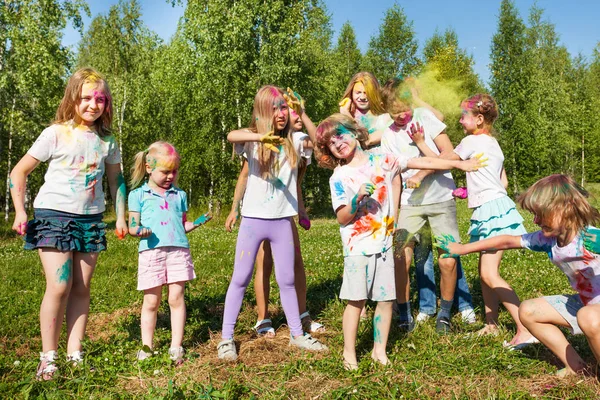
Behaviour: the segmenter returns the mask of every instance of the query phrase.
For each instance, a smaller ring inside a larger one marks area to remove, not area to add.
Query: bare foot
[[[497,325],[487,324],[483,327],[483,328],[478,331],[477,332],[477,336],[484,336],[488,335],[497,336],[499,333],[499,329]]]
[[[518,331],[509,343],[514,346],[527,343],[528,344],[538,343],[537,339],[528,331],[520,332]]]
[[[569,376],[575,375],[578,373],[569,368],[565,368],[558,370],[555,374],[555,376],[558,378],[565,378]]]

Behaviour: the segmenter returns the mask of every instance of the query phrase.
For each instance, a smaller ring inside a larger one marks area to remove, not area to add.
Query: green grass
[[[274,279],[271,300],[277,334],[275,340],[257,339],[250,331],[256,319],[252,284],[249,289],[235,330],[241,358],[234,364],[221,363],[216,356],[224,298],[231,274],[236,235],[224,232],[222,217],[189,234],[198,279],[190,284],[186,296],[188,316],[184,346],[188,349],[188,360],[181,368],[172,367],[166,355],[170,340],[168,307],[165,301],[159,315],[155,344],[158,355],[141,364],[135,363],[135,353],[140,345],[139,314],[143,295],[136,290],[137,240],[131,236],[121,242],[109,231],[109,250],[101,254],[92,285],[92,303],[85,349],[88,355],[87,362],[95,367],[94,373],[86,366],[76,368],[61,363],[59,377],[49,382],[38,382],[33,379],[41,346],[38,315],[44,288],[44,279],[37,253],[22,251],[22,239],[9,235],[7,226],[1,226],[0,261],[0,392],[4,398],[229,398],[466,398],[598,398],[600,387],[593,378],[576,378],[557,381],[552,375],[560,366],[557,359],[540,344],[520,353],[506,351],[500,344],[514,334],[514,325],[505,310],[500,317],[505,328],[499,337],[476,338],[468,335],[483,325],[465,326],[455,317],[455,333],[441,337],[435,333],[433,322],[426,323],[407,336],[392,329],[388,349],[393,366],[382,369],[368,362],[373,339],[370,323],[361,323],[358,337],[359,371],[351,374],[343,370],[341,359],[342,346],[341,317],[345,304],[338,299],[342,270],[341,244],[337,225],[333,219],[316,219],[310,231],[300,233],[307,274],[309,310],[328,328],[319,338],[331,348],[328,354],[301,353],[287,346],[287,330]],[[501,272],[522,300],[543,295],[570,292],[567,280],[542,254],[524,251],[508,251],[504,257]],[[477,255],[469,255],[462,260],[480,318],[483,306],[477,273]],[[594,361],[585,338],[568,336],[570,340],[587,360]],[[459,201],[460,231],[466,233],[470,214],[465,201]],[[529,231],[534,229],[530,216],[523,212]],[[593,193],[600,194],[600,185],[589,185]],[[62,346],[59,350],[62,359],[66,350]],[[413,289],[413,309],[417,308]]]

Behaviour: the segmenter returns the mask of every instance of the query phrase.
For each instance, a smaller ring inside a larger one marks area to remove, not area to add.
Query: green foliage
[[[417,56],[418,45],[413,28],[413,24],[405,14],[403,9],[396,2],[391,8],[387,10],[379,30],[378,35],[371,38],[368,49],[363,60],[364,64],[363,69],[374,73],[380,82],[384,82],[391,78],[398,77],[406,77],[414,73],[417,69],[421,62]]]

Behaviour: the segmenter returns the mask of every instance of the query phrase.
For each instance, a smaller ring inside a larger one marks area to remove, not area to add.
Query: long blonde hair
[[[352,94],[354,86],[358,83],[362,83],[365,88],[366,93],[369,104],[369,109],[371,113],[377,116],[385,113],[380,91],[380,85],[377,79],[372,73],[363,71],[355,74],[351,79],[343,95],[342,100],[346,98],[350,99],[352,102]],[[351,105],[350,112],[354,115],[355,109],[353,102]]]
[[[294,146],[292,135],[292,128],[288,109],[288,117],[287,122],[283,130],[277,131],[274,122],[275,115],[273,109],[280,102],[285,102],[282,89],[271,85],[267,85],[260,88],[255,96],[251,122],[249,128],[251,132],[265,134],[274,130],[274,134],[284,138],[284,148],[287,160],[293,169],[298,166],[299,159]],[[258,143],[258,158],[260,171],[262,179],[270,179],[279,167],[277,160],[277,154],[261,143]]]
[[[518,198],[518,204],[524,209],[528,210],[541,220],[548,218],[559,218],[560,224],[568,229],[579,231],[589,225],[593,225],[600,220],[600,212],[588,202],[589,193],[569,176],[561,174],[554,174],[537,181],[522,194]]]
[[[131,178],[130,180],[131,188],[135,188],[144,180],[147,172],[146,165],[147,164],[153,169],[159,167],[163,167],[171,170],[179,168],[180,162],[180,156],[179,154],[172,144],[164,141],[158,141],[153,143],[145,150],[138,152],[134,157],[134,163],[131,169]]]
[[[77,71],[70,77],[65,90],[64,95],[58,108],[53,123],[63,123],[75,119],[76,113],[75,109],[81,99],[81,93],[83,85],[87,83],[98,84],[106,98],[106,102],[104,111],[100,117],[94,122],[94,126],[99,136],[107,136],[111,134],[111,130],[113,111],[112,98],[109,87],[104,77],[95,70],[91,68],[82,68]]]

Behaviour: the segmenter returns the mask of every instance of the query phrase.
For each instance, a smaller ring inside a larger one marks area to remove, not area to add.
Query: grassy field
[[[384,368],[371,364],[369,354],[373,339],[370,323],[361,324],[358,340],[360,367],[354,374],[343,370],[341,358],[342,344],[341,317],[345,304],[338,299],[342,270],[341,244],[337,225],[333,219],[315,219],[310,231],[301,233],[301,243],[307,271],[309,309],[327,328],[327,332],[316,336],[329,346],[330,352],[323,354],[302,353],[288,346],[288,332],[274,282],[271,300],[277,337],[271,340],[256,337],[251,329],[256,320],[253,289],[249,287],[236,329],[240,357],[237,363],[224,363],[217,360],[216,345],[219,340],[224,297],[232,270],[236,234],[225,233],[222,217],[189,234],[198,278],[190,284],[186,296],[188,315],[184,345],[188,350],[186,363],[176,369],[170,364],[167,353],[170,337],[168,307],[165,301],[159,315],[155,348],[158,355],[142,363],[135,362],[135,354],[140,345],[139,318],[142,296],[136,289],[137,239],[130,237],[120,242],[111,231],[109,235],[109,250],[101,255],[92,285],[92,305],[85,349],[89,365],[74,367],[61,363],[59,376],[51,382],[36,382],[34,375],[41,346],[38,315],[44,288],[44,279],[37,253],[22,250],[22,239],[13,237],[6,225],[0,227],[0,393],[3,398],[228,398],[349,398],[368,399],[391,398],[521,398],[576,399],[600,397],[600,386],[594,378],[574,377],[559,381],[553,375],[560,366],[557,359],[540,344],[519,352],[509,352],[500,345],[514,333],[514,325],[505,310],[500,316],[504,327],[501,336],[480,338],[468,335],[482,327],[482,301],[476,267],[477,255],[464,256],[463,261],[480,322],[470,326],[463,325],[458,317],[454,318],[454,332],[446,336],[437,336],[432,321],[420,326],[411,334],[401,335],[393,327],[388,347],[392,366]],[[543,295],[571,292],[567,280],[548,260],[546,255],[518,250],[506,252],[501,271],[522,300]],[[590,363],[594,360],[585,337],[568,337]],[[460,232],[466,233],[470,213],[464,201],[459,201]],[[534,229],[530,215],[524,213],[529,231]],[[65,348],[61,347],[59,353],[64,358]],[[413,294],[413,310],[417,299]],[[592,186],[597,194],[600,187]]]

